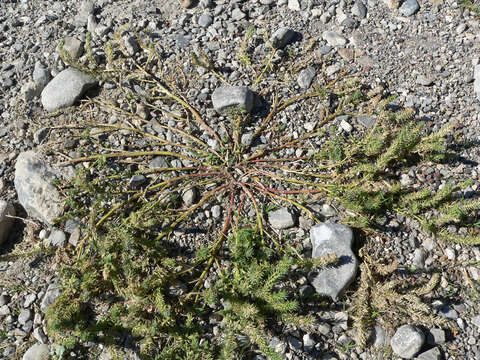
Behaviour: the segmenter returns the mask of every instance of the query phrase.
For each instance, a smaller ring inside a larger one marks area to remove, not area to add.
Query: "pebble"
[[[222,86],[224,87],[219,87],[213,92],[212,97],[212,101],[214,109],[218,112],[223,114],[227,114],[230,109],[238,108],[248,112],[252,111],[254,98],[252,91],[248,87],[232,86]]]
[[[285,27],[281,27],[274,32],[270,39],[270,41],[275,49],[282,49],[292,41],[295,37],[295,31],[294,31],[289,28]]]
[[[423,249],[419,248],[416,248],[413,255],[413,265],[419,269],[424,269],[425,265],[425,252]]]
[[[273,229],[286,229],[294,226],[296,218],[289,210],[289,209],[285,207],[277,210],[271,211],[268,214],[268,220]]]
[[[297,82],[301,89],[308,89],[310,86],[316,73],[314,67],[310,66],[301,71],[298,76],[297,78]]]
[[[353,5],[351,10],[352,14],[362,19],[363,19],[366,17],[367,13],[367,9],[364,3],[360,0],[356,0]]]
[[[379,325],[375,325],[372,332],[371,341],[373,347],[378,348],[383,348],[388,345],[388,344],[390,340],[387,335],[386,331],[380,326]]]
[[[58,229],[53,229],[50,234],[48,238],[44,240],[45,245],[50,246],[60,247],[64,247],[66,244],[66,234],[62,231]]]
[[[299,11],[301,10],[299,0],[288,0],[288,8],[291,10],[295,11]]]
[[[33,81],[38,84],[44,87],[51,79],[51,75],[49,70],[39,61],[37,61],[34,68],[33,75]]]
[[[421,330],[414,326],[410,325],[403,325],[397,329],[395,333],[390,342],[393,352],[397,355],[402,358],[408,359],[412,359],[421,349],[425,341],[425,336]]]
[[[74,60],[78,60],[82,55],[84,51],[84,46],[83,42],[73,37],[65,37],[63,41],[64,41],[63,46],[63,50],[66,51],[69,56]],[[57,50],[60,54],[60,45]]]
[[[347,43],[347,39],[341,35],[333,31],[327,31],[323,32],[322,37],[324,40],[328,42],[328,44],[334,47],[337,46],[343,46]]]
[[[41,103],[48,112],[52,112],[72,105],[89,89],[97,85],[97,81],[91,76],[76,69],[69,68],[59,73],[53,80],[48,83],[41,93]]]
[[[197,21],[198,25],[204,28],[206,28],[212,24],[213,22],[213,17],[209,14],[204,14],[200,15]]]
[[[420,6],[417,1],[418,0],[405,0],[407,1],[403,2],[398,11],[401,15],[407,16],[411,16],[418,12],[420,8]]]
[[[319,223],[310,229],[310,237],[312,245],[312,259],[329,254],[335,254],[339,260],[335,267],[329,267],[320,269],[313,279],[312,284],[318,293],[322,295],[331,297],[333,301],[337,301],[344,291],[352,282],[356,275],[358,267],[358,261],[351,248],[353,244],[353,233],[351,229],[344,225],[332,223]]]
[[[419,75],[418,77],[417,75],[416,82],[417,84],[425,86],[430,86],[434,83],[434,79],[431,77],[424,75]]]
[[[199,195],[198,190],[196,187],[192,187],[192,188],[186,190],[182,195],[182,199],[184,204],[187,208],[192,206],[194,204],[199,200]]]

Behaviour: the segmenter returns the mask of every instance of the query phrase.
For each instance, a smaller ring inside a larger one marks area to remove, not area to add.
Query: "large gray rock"
[[[276,229],[286,229],[291,227],[294,226],[295,222],[295,218],[293,214],[287,209],[289,208],[280,208],[280,209],[273,211],[269,212],[268,215],[268,219],[271,226]]]
[[[15,167],[15,176],[14,183],[18,196],[19,202],[25,209],[29,215],[38,219],[50,226],[56,218],[62,214],[64,205],[60,195],[53,183],[55,177],[53,172],[40,159],[34,151],[22,152],[18,157]]]
[[[335,301],[351,283],[354,279],[358,268],[358,261],[351,248],[353,241],[353,233],[351,229],[345,225],[332,223],[320,223],[311,228],[310,235],[312,245],[312,258],[316,258],[328,254],[335,254],[338,258],[338,263],[333,266],[321,269],[311,282],[319,294],[331,297]]]
[[[50,357],[50,353],[48,345],[44,344],[36,344],[32,346],[25,352],[25,353],[22,358],[22,360],[48,360]]]
[[[249,112],[253,109],[253,94],[251,90],[247,87],[231,86],[223,86],[225,87],[220,87],[215,90],[212,95],[212,100],[214,108],[216,111],[223,114],[228,113],[229,110],[237,108]]]
[[[8,238],[10,229],[13,223],[13,219],[8,216],[15,216],[15,210],[13,205],[3,200],[0,200],[0,245]]]
[[[97,85],[97,80],[92,77],[91,76],[76,69],[69,68],[59,73],[53,80],[48,83],[41,93],[41,102],[45,109],[50,112],[73,105],[87,90]]]
[[[425,336],[421,330],[414,326],[407,324],[399,327],[392,338],[390,343],[392,348],[393,352],[400,357],[406,359],[411,359],[419,352],[423,345],[425,341]]]

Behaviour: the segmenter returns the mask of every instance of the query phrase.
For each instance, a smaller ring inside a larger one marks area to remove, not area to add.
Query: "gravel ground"
[[[64,1],[0,1],[0,199],[15,203],[17,216],[26,220],[17,220],[1,250],[0,283],[0,359],[39,359],[45,349],[34,344],[51,344],[44,330],[44,312],[56,294],[57,269],[54,253],[31,252],[35,244],[47,238],[55,242],[52,231],[39,222],[29,218],[19,204],[14,184],[15,162],[21,152],[33,149],[45,149],[49,143],[48,163],[60,161],[54,154],[61,152],[73,157],[80,151],[77,143],[64,134],[50,131],[38,119],[45,111],[40,101],[37,85],[42,83],[43,68],[48,69],[53,78],[65,68],[57,50],[58,42],[68,36],[85,42],[87,30],[93,32],[93,53],[101,53],[100,49],[120,26],[130,22],[134,30],[147,32],[162,50],[165,59],[182,58],[199,47],[225,69],[227,80],[234,85],[251,85],[250,75],[240,71],[236,51],[247,29],[254,25],[255,54],[263,54],[263,33],[271,34],[283,26],[296,31],[296,39],[284,49],[285,56],[294,56],[316,39],[316,56],[332,56],[327,71],[333,76],[344,67],[357,74],[374,89],[380,84],[397,96],[395,105],[415,108],[417,116],[435,130],[456,119],[460,138],[470,145],[456,149],[459,160],[453,165],[412,168],[403,181],[418,185],[428,183],[437,189],[448,182],[472,179],[474,183],[463,191],[466,197],[478,196],[480,184],[479,148],[480,124],[478,96],[474,90],[474,68],[479,62],[480,17],[451,0],[407,1],[402,4],[395,0],[344,1],[296,0],[204,0],[197,1],[101,0],[92,2]],[[438,314],[456,322],[459,331],[453,333],[423,328],[429,344],[422,351],[437,347],[442,355],[427,354],[422,358],[469,359],[480,358],[480,307],[478,292],[480,252],[478,248],[436,242],[420,231],[416,221],[399,217],[386,218],[384,226],[389,239],[377,239],[385,258],[397,257],[402,268],[444,268],[439,292],[431,301]],[[348,297],[321,316],[324,321],[315,333],[291,332],[272,339],[272,343],[290,359],[332,358],[349,359],[389,358],[388,352],[372,349],[358,349],[348,345],[353,335],[348,312],[341,310],[350,303]],[[290,107],[281,120],[291,134],[301,135],[303,127],[315,121],[316,105]],[[200,80],[186,95],[197,106],[211,107],[211,93],[219,85],[215,77],[204,76],[199,69]],[[287,78],[277,84],[277,91],[287,94],[300,91],[295,79]],[[336,121],[339,131],[350,132],[362,128],[357,118]],[[299,227],[291,229],[287,236],[304,241],[309,225],[301,222]],[[214,225],[218,207],[195,220]],[[129,149],[129,144],[115,138],[107,138],[108,145]],[[376,344],[382,344],[381,333],[378,329]],[[79,45],[71,41],[74,53]],[[30,348],[32,358],[23,354]],[[132,53],[136,53],[135,44],[131,43]],[[453,229],[461,234],[464,229]],[[102,88],[109,90],[108,82]],[[62,229],[66,234],[72,229]]]

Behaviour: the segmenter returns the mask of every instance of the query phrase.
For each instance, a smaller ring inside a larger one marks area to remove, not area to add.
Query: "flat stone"
[[[10,233],[11,226],[13,225],[14,219],[8,216],[15,216],[15,210],[14,205],[10,203],[0,199],[0,244],[7,240]]]
[[[297,82],[299,86],[303,89],[308,89],[310,86],[316,73],[314,67],[310,66],[301,71],[298,76],[297,78]]]
[[[48,345],[44,344],[36,344],[32,346],[25,352],[25,353],[22,358],[22,360],[48,360],[50,357],[50,351]]]
[[[375,126],[376,122],[376,118],[372,116],[366,115],[359,115],[356,120],[357,120],[358,123],[364,127],[364,128],[369,129]]]
[[[352,229],[342,224],[328,223],[319,223],[310,229],[310,237],[312,244],[312,259],[329,254],[335,254],[338,258],[338,263],[333,266],[325,268],[319,270],[312,283],[318,293],[322,295],[331,297],[336,302],[343,292],[353,281],[357,272],[358,266],[358,261],[351,248],[353,241],[353,234]]]
[[[159,168],[167,168],[168,166],[167,162],[165,161],[164,157],[160,156],[158,156],[154,158],[149,162],[148,166],[150,169]]]
[[[355,53],[354,49],[348,48],[342,48],[338,50],[338,54],[345,60],[348,61],[352,61],[355,57]]]
[[[223,114],[227,114],[229,110],[240,109],[249,112],[252,110],[254,97],[252,91],[248,87],[232,86],[225,86],[223,87],[219,87],[213,92],[212,97],[212,101],[214,109],[218,112]]]
[[[324,31],[322,35],[322,37],[329,45],[334,46],[343,46],[347,43],[347,39],[341,35],[335,32],[331,31]]]
[[[89,89],[97,85],[97,80],[85,73],[73,68],[68,68],[59,73],[53,80],[48,83],[41,93],[41,101],[43,106],[49,113],[72,105]]]
[[[416,82],[417,84],[425,86],[431,86],[434,82],[434,81],[433,77],[427,76],[422,74],[418,76],[417,75]]]
[[[295,38],[296,32],[286,27],[282,27],[275,31],[275,33],[271,36],[270,40],[274,48],[278,49],[282,49],[283,48],[287,45]]]
[[[303,342],[304,350],[309,351],[313,350],[314,347],[316,343],[312,335],[308,333],[306,333],[303,337]]]
[[[52,225],[53,221],[61,215],[63,211],[64,203],[58,191],[53,183],[55,177],[53,173],[40,159],[34,151],[20,153],[17,159],[15,167],[15,176],[14,183],[20,204],[23,206],[29,215],[38,219],[48,225]]]
[[[415,358],[418,360],[440,360],[442,359],[442,355],[438,347],[436,347],[422,353]]]
[[[398,328],[391,340],[390,344],[394,353],[402,358],[407,359],[412,359],[419,352],[423,345],[425,341],[425,336],[421,330],[414,326],[406,324]]]
[[[418,0],[405,0],[407,1],[403,2],[398,11],[401,15],[407,16],[411,16],[418,12],[420,8],[420,6],[417,1]]]
[[[288,210],[289,209],[285,207],[268,213],[268,220],[271,226],[276,229],[286,229],[291,227],[295,225],[295,218],[293,214]]]

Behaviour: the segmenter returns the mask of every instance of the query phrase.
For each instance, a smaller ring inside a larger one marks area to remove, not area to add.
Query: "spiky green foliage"
[[[447,185],[440,191],[403,185],[399,180],[411,167],[447,159],[446,138],[451,126],[431,134],[415,119],[413,109],[390,110],[388,104],[392,100],[383,88],[370,90],[357,79],[341,74],[334,81],[318,74],[318,86],[311,91],[287,97],[280,96],[273,89],[289,79],[286,73],[277,82],[266,76],[280,69],[272,60],[278,51],[271,46],[265,61],[259,65],[246,63],[254,76],[250,81],[270,104],[267,115],[249,114],[239,109],[229,112],[226,120],[215,125],[204,110],[195,109],[183,94],[196,86],[194,74],[187,76],[178,64],[166,64],[154,45],[140,42],[145,55],[140,63],[128,57],[119,35],[105,49],[107,64],[91,70],[98,78],[117,84],[117,93],[85,103],[91,112],[114,115],[115,122],[86,121],[68,128],[83,128],[82,139],[96,145],[99,152],[72,159],[67,164],[83,164],[87,169],[63,189],[70,197],[69,204],[72,216],[88,218],[90,226],[64,268],[63,294],[49,312],[49,335],[69,345],[77,339],[88,339],[116,341],[119,333],[127,333],[142,345],[143,357],[161,359],[234,357],[244,346],[262,352],[271,358],[276,357],[265,341],[270,321],[308,326],[314,319],[298,315],[295,296],[280,287],[293,263],[307,270],[336,261],[333,257],[314,260],[300,259],[292,246],[267,227],[260,204],[291,207],[306,217],[318,220],[309,205],[320,196],[339,206],[344,223],[369,233],[378,231],[378,223],[387,214],[396,212],[419,220],[427,231],[451,241],[478,243],[475,223],[468,221],[477,214],[478,203],[460,198],[461,185]],[[284,133],[278,116],[291,105],[306,104],[318,110],[317,126],[294,137]],[[188,249],[179,249],[177,232],[198,226],[197,216],[212,204],[220,204],[224,210],[221,221],[210,228],[200,244],[182,244]],[[373,128],[348,136],[338,131],[337,115],[361,113],[377,118]],[[394,296],[402,285],[396,282],[377,285],[382,280],[366,268],[360,291],[369,299],[373,286],[381,289],[383,295]],[[201,330],[205,314],[219,310],[225,335],[221,342],[210,341]],[[192,63],[217,76],[219,84],[227,82],[213,61],[199,48],[192,56]],[[122,137],[128,135],[128,149],[107,149],[94,137],[100,134]],[[463,240],[445,230],[450,223],[470,226],[471,234]],[[128,182],[132,175],[146,175],[146,184],[137,188],[130,186]],[[182,203],[181,194],[191,189],[200,195],[192,204]],[[421,313],[424,309],[413,297],[402,297],[402,305],[411,305]],[[145,163],[160,155],[167,165],[149,169]],[[247,127],[253,140],[249,145],[241,141]],[[239,230],[244,221],[250,221],[251,233]],[[148,109],[155,119],[150,121],[139,115]],[[144,91],[133,91],[127,83],[145,86]],[[214,285],[205,291],[205,279],[214,278]],[[443,212],[436,222],[431,215],[436,211]],[[288,70],[305,63],[285,64]],[[269,140],[258,147],[255,141],[263,138]],[[246,344],[238,339],[243,334],[250,341]],[[327,65],[324,60],[318,60],[318,68]],[[254,212],[253,224],[248,213],[251,208]],[[169,139],[158,133],[170,133]]]

